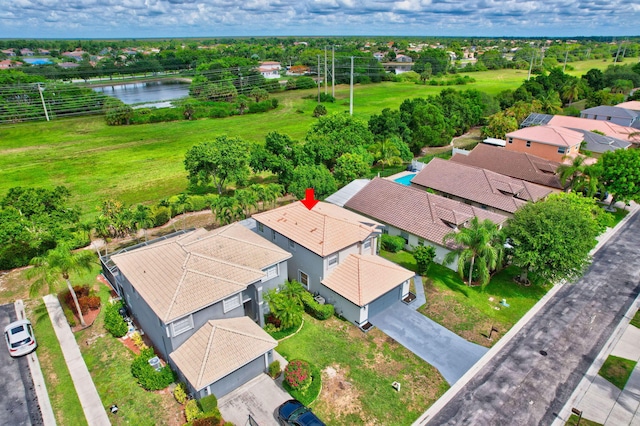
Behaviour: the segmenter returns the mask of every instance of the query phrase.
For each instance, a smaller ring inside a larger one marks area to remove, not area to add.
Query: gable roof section
[[[373,301],[413,277],[414,273],[396,264],[378,256],[368,255],[350,254],[344,261],[340,263],[330,275],[322,280],[322,284],[344,297],[358,306],[362,307]]]
[[[412,180],[412,183],[438,191],[511,213],[515,212],[518,208],[530,201],[534,202],[548,195],[552,190],[543,186],[510,177],[487,170],[437,158],[433,158]]]
[[[590,131],[578,129],[573,129],[582,133],[586,144],[585,149],[592,152],[601,153],[608,151],[613,151],[619,149],[626,149],[633,144],[630,142],[617,138],[598,134]]]
[[[483,144],[479,144],[467,155],[455,154],[450,161],[451,161],[485,169],[508,176],[545,186],[558,189],[564,189],[558,177],[555,173],[560,164],[549,160],[525,153],[498,148]]]
[[[626,101],[628,102],[624,102],[617,105],[616,106],[620,108],[624,108],[638,112],[640,112],[640,101]]]
[[[231,319],[211,320],[205,324],[176,350],[170,354],[170,357],[194,388],[198,391],[224,377],[276,347],[278,342],[270,336],[248,317],[240,317]]]
[[[111,258],[125,277],[161,320],[167,323],[208,306],[224,298],[242,291],[250,284],[259,280],[265,276],[263,269],[292,257],[289,253],[257,235],[239,224],[233,224],[211,231],[201,229],[129,251],[116,254]]]
[[[507,139],[509,137],[531,141],[561,147],[572,147],[581,143],[583,139],[581,134],[575,131],[566,128],[549,125],[542,125],[540,126],[526,127],[506,134]]]
[[[356,194],[371,181],[368,179],[356,179],[351,182],[342,188],[326,198],[325,197],[325,201],[336,205],[342,207]]]
[[[375,232],[380,224],[372,220],[350,211],[329,203],[318,202],[312,210],[307,209],[300,201],[269,211],[253,215],[254,219],[322,257],[329,255],[354,244],[362,242]]]
[[[638,118],[638,112],[618,106],[598,106],[586,109],[581,112],[581,116],[586,115],[596,115],[601,117],[605,116],[610,117],[614,117],[618,118],[627,119],[632,122]],[[591,117],[585,117],[591,119]]]
[[[640,135],[630,136],[633,133],[637,133],[637,130],[632,127],[622,126],[608,121],[566,116],[561,116],[555,115],[549,120],[549,124],[572,129],[579,129],[591,131],[596,130],[603,133],[608,136],[632,142],[640,142]]]
[[[346,207],[442,246],[444,236],[454,230],[448,224],[459,226],[475,216],[481,220],[488,219],[497,224],[502,224],[507,218],[502,215],[440,196],[418,188],[402,185],[386,179],[375,178],[345,205]]]

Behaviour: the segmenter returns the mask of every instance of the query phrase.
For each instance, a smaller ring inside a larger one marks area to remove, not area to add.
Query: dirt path
[[[450,144],[444,146],[438,147],[427,147],[423,148],[422,152],[422,156],[423,156],[441,153],[449,151],[454,147],[457,148],[464,148],[479,142],[482,140],[480,127],[472,127],[469,131],[462,135],[457,137],[453,138]]]

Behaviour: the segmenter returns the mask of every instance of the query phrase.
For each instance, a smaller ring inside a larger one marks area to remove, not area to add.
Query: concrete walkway
[[[416,310],[420,307],[426,303],[426,299],[422,277],[418,275],[415,275],[414,280],[414,285],[416,293],[416,299],[409,304],[409,307],[414,310]]]
[[[402,302],[398,302],[369,320],[374,325],[425,361],[437,368],[449,384],[453,384],[465,374],[488,350],[482,346],[469,342],[432,320],[414,310]]]
[[[90,426],[109,426],[110,422],[94,384],[83,359],[79,348],[65,317],[61,306],[57,298],[52,295],[48,295],[43,298],[54,329],[58,339],[78,396],[86,418],[87,422]]]

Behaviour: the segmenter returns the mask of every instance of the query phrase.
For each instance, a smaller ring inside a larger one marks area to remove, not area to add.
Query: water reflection
[[[126,104],[153,103],[158,103],[178,99],[188,96],[189,90],[189,84],[178,82],[142,82],[140,83],[114,84],[110,86],[98,87],[93,88],[93,90],[119,99]]]

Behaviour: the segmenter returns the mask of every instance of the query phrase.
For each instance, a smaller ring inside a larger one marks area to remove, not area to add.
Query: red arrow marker
[[[314,190],[313,188],[307,188],[305,194],[305,199],[300,200],[310,211],[319,201],[315,199]]]

